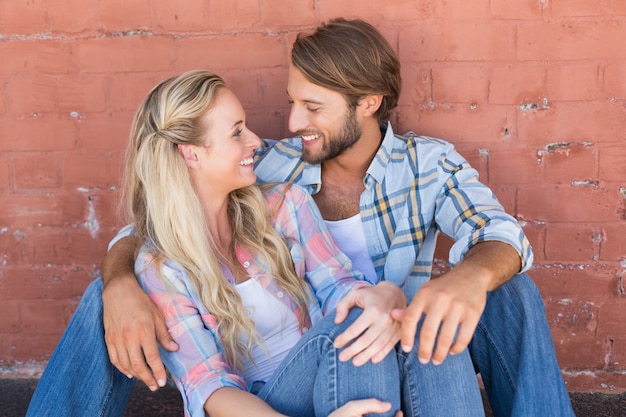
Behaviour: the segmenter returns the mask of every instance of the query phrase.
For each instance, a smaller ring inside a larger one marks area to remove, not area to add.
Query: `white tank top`
[[[297,343],[301,336],[296,316],[288,307],[269,292],[255,278],[251,278],[240,284],[236,284],[236,288],[242,299],[243,304],[248,311],[256,326],[256,330],[264,344],[253,346],[252,352],[253,364],[246,356],[243,361],[244,367],[244,377],[247,383],[251,384],[256,381],[267,381],[290,350]]]
[[[360,216],[360,213],[347,219],[336,221],[325,221],[330,233],[337,245],[351,260],[353,265],[353,269],[361,272],[371,283],[378,283],[378,278],[374,266],[368,251],[367,244]]]

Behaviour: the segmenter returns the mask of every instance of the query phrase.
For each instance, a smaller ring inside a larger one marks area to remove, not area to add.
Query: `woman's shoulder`
[[[310,196],[306,190],[306,189],[294,183],[268,183],[261,185],[261,188],[270,208],[275,206],[284,202],[291,203],[300,204],[304,201],[310,198]]]

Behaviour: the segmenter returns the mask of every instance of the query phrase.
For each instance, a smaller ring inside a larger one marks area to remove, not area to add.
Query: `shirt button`
[[[243,264],[244,268],[248,268],[250,266],[250,262],[249,261],[245,261]]]
[[[278,291],[276,295],[277,295],[278,298],[283,298],[284,294],[282,291]]]

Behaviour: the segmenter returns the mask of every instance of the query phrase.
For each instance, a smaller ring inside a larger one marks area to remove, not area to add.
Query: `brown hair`
[[[351,106],[355,107],[360,99],[371,94],[381,94],[383,98],[381,105],[375,114],[380,124],[389,120],[391,110],[396,107],[401,88],[400,62],[390,45],[377,29],[370,24],[359,19],[351,20],[338,18],[319,26],[313,34],[300,33],[294,43],[291,55],[292,63],[312,83],[338,92],[345,96]]]

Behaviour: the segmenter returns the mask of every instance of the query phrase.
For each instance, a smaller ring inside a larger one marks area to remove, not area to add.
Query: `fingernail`
[[[411,351],[411,347],[407,345],[402,345],[402,350],[406,353],[410,352]]]
[[[149,389],[154,392],[155,391],[157,390],[157,387],[153,385],[149,386]]]
[[[159,386],[162,387],[164,387],[166,383],[166,380],[162,379],[160,379],[157,381]]]
[[[134,377],[132,375],[128,374],[126,374],[126,376],[128,379],[132,379]]]
[[[441,364],[442,362],[438,360],[434,359],[432,361],[433,365],[437,366]]]
[[[426,364],[428,364],[429,360],[430,359],[423,358],[418,356],[418,358],[420,362],[421,363],[425,365]]]

